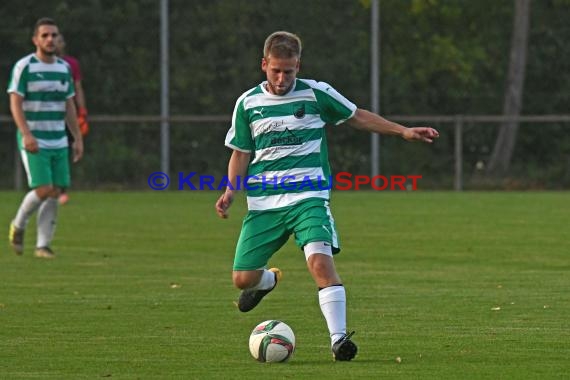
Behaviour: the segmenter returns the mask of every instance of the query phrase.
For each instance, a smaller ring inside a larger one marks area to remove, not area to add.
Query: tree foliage
[[[230,114],[237,96],[263,79],[260,63],[264,38],[273,31],[283,29],[300,34],[304,47],[300,77],[314,78],[328,82],[361,107],[369,108],[370,0],[290,0],[285,3],[277,0],[170,0],[170,101],[172,114]],[[381,0],[381,114],[501,114],[506,79],[513,17],[513,1],[479,0]],[[160,110],[159,0],[5,0],[0,8],[1,36],[0,76],[7,82],[11,68],[16,60],[32,51],[31,28],[37,18],[46,16],[55,18],[66,37],[69,53],[81,59],[90,114],[118,114],[157,115]],[[533,2],[525,87],[522,114],[567,113],[570,93],[570,23],[570,0],[542,0]],[[332,134],[331,139],[337,145],[332,158],[356,171],[368,172],[368,136],[341,129]],[[496,134],[496,128],[479,128],[475,136],[467,136],[467,144],[473,144],[473,159],[485,158]],[[542,132],[530,127],[521,137],[514,155]],[[407,148],[389,146],[392,150],[385,153],[393,162],[404,161],[398,151],[406,152]],[[9,115],[7,100],[0,103],[0,114]],[[552,144],[569,144],[544,136],[539,136]],[[441,144],[451,151],[452,138]]]

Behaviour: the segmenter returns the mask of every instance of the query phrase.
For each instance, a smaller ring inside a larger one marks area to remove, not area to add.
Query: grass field
[[[332,205],[344,250],[335,261],[347,288],[349,328],[357,331],[354,339],[361,351],[353,362],[332,362],[325,322],[318,307],[316,289],[306,269],[303,255],[291,241],[270,262],[284,271],[283,281],[254,311],[240,314],[233,304],[239,293],[231,284],[232,254],[245,210],[243,198],[236,201],[229,220],[219,220],[212,209],[218,192],[71,193],[71,203],[61,208],[58,229],[53,247],[59,256],[51,262],[32,257],[36,221],[29,226],[24,257],[11,254],[6,237],[9,223],[22,197],[21,193],[0,192],[0,220],[3,252],[0,256],[0,379],[80,379],[85,378],[152,379],[568,379],[570,370],[570,246],[567,235],[570,224],[570,193],[453,193],[423,192],[401,193],[335,192]],[[296,332],[297,350],[288,364],[259,364],[249,354],[247,342],[252,327],[266,319],[282,319]]]

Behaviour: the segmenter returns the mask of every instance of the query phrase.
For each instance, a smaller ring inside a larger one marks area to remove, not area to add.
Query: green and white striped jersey
[[[266,81],[247,91],[237,100],[232,119],[232,125],[226,136],[225,145],[235,150],[251,153],[251,161],[248,168],[247,189],[248,210],[269,210],[290,206],[309,198],[318,198],[329,199],[330,179],[330,170],[325,131],[325,124],[338,125],[353,116],[357,107],[326,83],[303,79],[297,79],[293,89],[285,95],[274,95],[265,90]]]
[[[69,65],[62,59],[57,57],[53,63],[42,62],[35,54],[31,54],[19,60],[13,67],[7,93],[17,93],[23,97],[23,110],[30,130],[37,140],[40,149],[59,149],[68,147],[68,141],[65,130],[66,100],[75,95],[74,86]],[[22,146],[21,135],[18,130],[18,140],[20,147]]]

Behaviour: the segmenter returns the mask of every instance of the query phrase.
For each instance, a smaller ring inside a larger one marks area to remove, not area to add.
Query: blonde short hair
[[[284,31],[277,31],[268,36],[265,41],[263,54],[266,59],[270,56],[278,58],[284,58],[301,57],[302,45],[300,38],[296,35],[292,33]]]

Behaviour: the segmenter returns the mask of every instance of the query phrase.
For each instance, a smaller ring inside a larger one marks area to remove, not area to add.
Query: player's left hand
[[[409,141],[420,141],[430,143],[432,143],[434,139],[439,137],[439,133],[436,129],[427,127],[416,127],[414,128],[407,128],[403,134],[403,138]]]
[[[73,149],[73,162],[75,163],[79,161],[82,158],[83,154],[83,142],[81,138],[80,139],[76,139],[73,143],[72,147]]]

